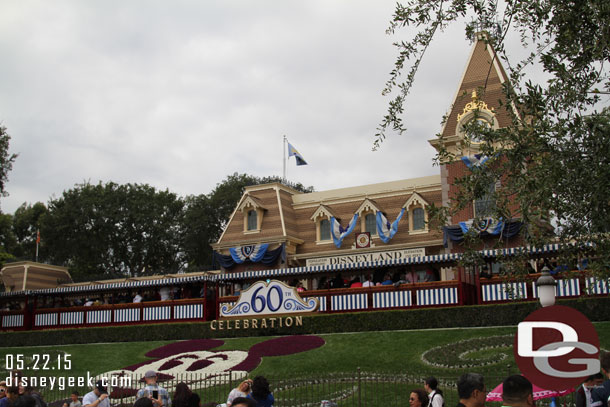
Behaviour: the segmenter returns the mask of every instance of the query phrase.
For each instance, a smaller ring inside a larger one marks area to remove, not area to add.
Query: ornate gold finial
[[[495,113],[493,108],[489,108],[486,103],[478,99],[477,93],[475,88],[472,93],[472,102],[467,103],[462,113],[458,114],[457,118],[458,124],[464,116],[469,113],[476,110],[485,112],[493,116]]]

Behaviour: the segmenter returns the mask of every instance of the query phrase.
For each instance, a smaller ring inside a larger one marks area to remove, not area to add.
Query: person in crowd
[[[146,386],[138,391],[136,397],[138,399],[144,397],[150,398],[154,405],[154,407],[171,407],[171,400],[168,391],[162,387],[157,384],[157,376],[156,372],[152,370],[147,370],[149,371],[145,372],[144,379],[146,383]]]
[[[69,403],[68,402],[64,402],[62,405],[62,407],[69,407]]]
[[[344,288],[345,286],[345,284],[343,278],[339,272],[334,279],[330,281],[330,288],[336,289],[337,288]]]
[[[71,400],[69,404],[69,407],[82,407],[82,404],[79,399],[79,395],[78,391],[75,390],[71,392],[70,398]]]
[[[20,397],[25,396],[29,396],[33,398],[36,404],[36,407],[47,407],[47,405],[42,396],[37,390],[30,386],[24,387],[21,383],[18,388],[19,388],[19,395]]]
[[[601,366],[603,374],[605,379],[601,386],[594,388],[591,392],[591,407],[602,407],[607,405],[610,395],[610,352],[603,352],[600,358]]]
[[[389,273],[384,276],[384,281],[380,284],[383,285],[392,285],[393,283],[393,282]]]
[[[297,284],[296,288],[298,293],[302,292],[305,292],[306,290],[302,282],[300,280]]]
[[[273,405],[275,400],[269,388],[269,384],[266,378],[262,376],[258,376],[254,378],[252,385],[252,392],[247,396],[256,402],[256,407],[269,407]]]
[[[429,282],[440,281],[440,276],[438,270],[432,267],[430,267],[426,269],[426,270],[424,278],[424,282]]]
[[[83,407],[110,407],[110,404],[108,396],[107,389],[103,384],[102,380],[98,380],[95,385],[92,391],[86,394],[83,398],[82,403]]]
[[[436,378],[431,376],[426,378],[424,384],[424,388],[428,394],[429,402],[427,406],[430,407],[443,407],[444,403],[443,393],[438,388],[438,382]]]
[[[592,400],[591,399],[591,392],[594,387],[600,386],[603,382],[603,376],[601,373],[597,373],[588,377],[576,392],[575,399],[576,407],[591,407]]]
[[[483,376],[476,373],[465,373],[458,379],[457,386],[459,401],[460,405],[466,407],[482,407],[485,405],[486,397],[486,390]]]
[[[134,404],[134,407],[153,407],[153,403],[151,399],[146,397],[142,397],[144,398],[137,399]]]
[[[409,406],[412,407],[426,407],[429,403],[429,399],[427,394],[425,390],[421,389],[415,389],[410,393],[409,402]]]
[[[511,375],[503,381],[503,394],[502,392],[503,405],[514,407],[534,407],[533,391],[533,387],[530,381],[522,375]]]
[[[350,283],[350,288],[359,288],[363,287],[363,285],[361,281],[359,276],[354,276]]]
[[[0,382],[0,407],[8,407],[10,403],[8,397],[8,387],[6,386],[6,382],[2,381],[4,382]]]
[[[177,385],[174,393],[173,404],[174,407],[200,407],[201,403],[200,398],[198,394],[192,392],[187,385],[183,381]]]
[[[231,407],[234,399],[241,397],[241,398],[245,398],[250,393],[252,384],[252,380],[248,379],[241,382],[236,388],[232,389],[228,396],[226,404],[227,404],[227,407]]]
[[[36,407],[36,401],[32,396],[26,395],[20,395],[12,404],[13,407]]]
[[[419,276],[417,272],[413,269],[412,268],[406,273],[405,278],[405,280],[409,283],[417,283],[419,280]]]
[[[141,303],[143,300],[143,298],[140,292],[137,292],[135,296],[133,298],[133,303]]]
[[[159,296],[161,301],[167,301],[171,299],[171,290],[169,286],[164,286],[160,288],[159,292]]]
[[[13,406],[15,402],[19,397],[19,388],[16,386],[6,387],[6,397],[8,400],[8,404],[9,406]]]
[[[367,275],[365,278],[365,280],[362,284],[363,287],[373,287],[374,285],[373,280],[372,282],[372,277],[371,275]]]
[[[257,407],[257,406],[256,402],[252,399],[243,397],[239,397],[235,399],[234,400],[234,404],[232,404],[232,407]]]

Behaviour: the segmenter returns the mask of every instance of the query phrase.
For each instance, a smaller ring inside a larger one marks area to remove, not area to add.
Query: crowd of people
[[[268,380],[262,376],[244,380],[228,394],[226,402],[221,404],[211,402],[203,404],[198,394],[192,391],[184,382],[178,383],[171,398],[169,391],[158,384],[158,377],[155,371],[149,370],[144,375],[145,386],[136,392],[134,407],[272,407],[275,402]],[[602,372],[589,377],[576,392],[576,407],[610,407],[610,352],[605,352],[600,359]],[[523,375],[511,375],[502,382],[502,399],[503,407],[535,407],[533,384]],[[456,407],[485,407],[487,391],[483,375],[475,373],[465,373],[457,380],[457,392],[459,401]],[[7,382],[0,382],[0,407],[48,407],[40,393],[26,386],[7,386]],[[443,393],[438,387],[438,380],[434,377],[428,377],[423,383],[423,387],[411,390],[409,396],[409,407],[446,407]],[[100,379],[91,390],[80,399],[77,391],[72,392],[69,400],[64,403],[63,407],[111,407],[108,389]],[[321,405],[326,406],[336,405],[336,403],[324,400]]]

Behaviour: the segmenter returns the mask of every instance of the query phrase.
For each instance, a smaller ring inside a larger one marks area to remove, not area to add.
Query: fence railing
[[[305,376],[285,377],[266,376],[275,399],[275,407],[319,407],[325,400],[327,405],[354,407],[370,406],[375,407],[407,406],[411,390],[423,387],[425,377],[420,375],[365,372],[359,370],[332,374],[313,374]],[[200,396],[202,406],[212,406],[221,405],[226,402],[229,392],[247,377],[255,376],[242,372],[230,372],[208,375],[197,373],[186,373],[175,376],[159,376],[159,385],[167,389],[172,399],[177,384],[184,381],[192,391]],[[111,405],[115,407],[132,406],[136,399],[137,391],[145,386],[142,376],[126,372],[105,378],[108,382]],[[69,395],[75,388],[62,388],[46,388],[39,391],[50,407],[61,407],[64,402],[69,402]],[[457,377],[437,377],[447,407],[455,406],[458,402],[456,383]],[[486,376],[485,382],[489,391],[503,381],[506,376]],[[570,407],[575,405],[573,394],[555,400],[558,406]],[[536,406],[547,406],[551,400],[539,400]],[[85,388],[78,388],[81,397],[91,389]],[[486,403],[499,407],[502,403]],[[93,379],[93,383],[103,377],[99,376]]]

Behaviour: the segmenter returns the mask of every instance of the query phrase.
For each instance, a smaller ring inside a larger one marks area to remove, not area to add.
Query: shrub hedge
[[[276,323],[274,328],[260,328],[251,329],[211,330],[210,322],[188,323],[170,323],[163,325],[163,329],[146,329],[146,335],[141,334],[147,325],[137,325],[114,327],[100,327],[0,333],[0,342],[3,347],[45,345],[98,343],[209,338],[224,338],[250,336],[265,336],[303,334],[395,330],[468,327],[505,326],[515,326],[541,305],[536,302],[521,302],[493,305],[451,307],[380,311],[303,316],[302,326],[281,327]],[[592,321],[605,321],[610,313],[610,297],[558,300],[559,304],[572,307],[580,311]]]

